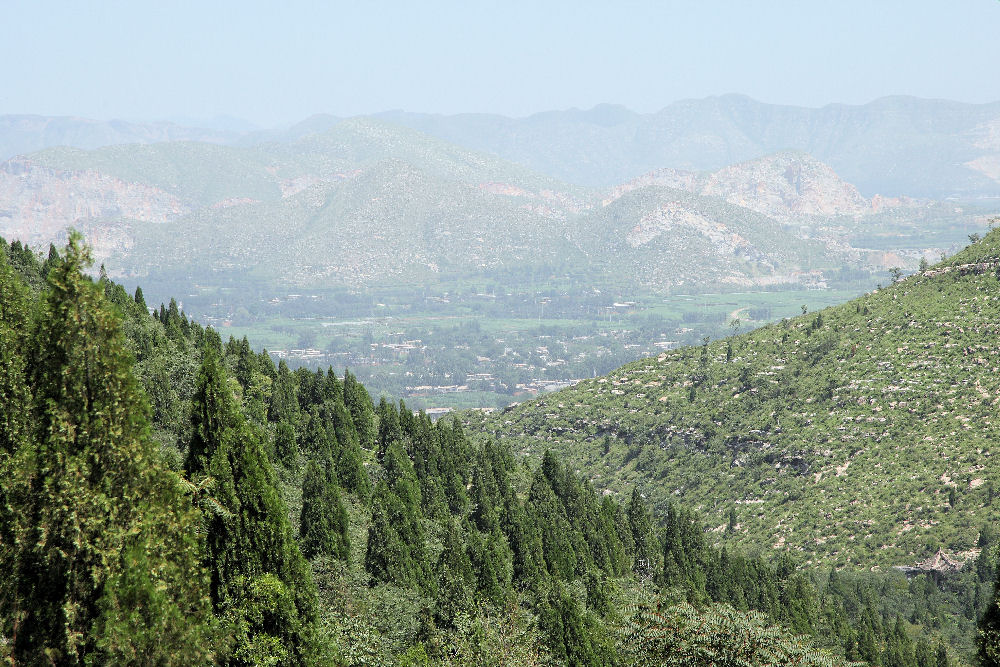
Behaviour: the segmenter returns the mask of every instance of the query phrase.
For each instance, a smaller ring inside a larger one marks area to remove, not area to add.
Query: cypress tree
[[[28,414],[30,399],[25,373],[24,343],[26,339],[28,303],[26,290],[8,263],[0,240],[0,569],[6,573],[14,572],[14,544],[23,518],[15,508],[22,504],[26,485],[15,465],[15,458],[21,451],[29,434]],[[9,637],[13,628],[7,627],[6,621],[12,619],[15,581],[11,576],[2,576],[0,580],[0,619],[4,620],[0,633]]]
[[[293,425],[299,418],[299,407],[295,377],[289,370],[287,365],[283,359],[279,361],[275,382],[273,386],[268,407],[268,420],[272,422],[287,422]]]
[[[977,648],[981,664],[985,667],[995,667],[1000,666],[1000,578],[998,578],[994,586],[994,594],[992,599],[979,622],[977,641]]]
[[[51,267],[28,369],[34,396],[31,420],[34,426],[30,444],[24,443],[18,456],[29,489],[17,511],[25,520],[13,560],[14,597],[12,618],[17,625],[12,652],[15,660],[26,664],[61,663],[203,662],[212,655],[211,618],[206,596],[208,582],[200,565],[196,515],[183,497],[179,478],[165,469],[149,436],[148,409],[132,373],[117,314],[108,306],[102,289],[82,273],[91,260],[78,235],[72,234],[63,260]]]
[[[323,384],[323,395],[325,400],[343,404],[345,403],[343,385],[331,367],[328,367],[325,380]]]
[[[238,412],[233,395],[233,391],[226,380],[217,354],[212,348],[206,348],[203,353],[203,359],[197,375],[191,415],[192,435],[188,447],[185,463],[185,471],[189,477],[204,473],[212,457],[221,445],[222,434],[238,426]]]
[[[302,488],[303,503],[300,515],[300,542],[304,556],[309,559],[323,555],[346,561],[350,550],[350,540],[348,534],[348,516],[339,494],[336,482],[329,466],[322,466],[313,461],[307,467]]]
[[[350,372],[345,370],[343,385],[344,402],[350,413],[358,434],[359,444],[363,449],[370,451],[375,448],[378,432],[375,417],[375,412],[371,397],[365,387],[360,384]]]
[[[626,511],[629,526],[634,546],[634,554],[633,569],[639,576],[648,576],[653,572],[655,547],[651,520],[644,502],[637,488],[634,488]]]
[[[577,564],[577,557],[572,542],[572,530],[546,477],[543,470],[539,469],[535,474],[530,488],[526,510],[530,521],[541,538],[544,559],[549,573],[554,576],[569,579],[573,577]]]
[[[141,288],[137,286],[133,298],[135,303],[148,315],[148,308],[144,298],[143,292]]]
[[[293,468],[296,464],[298,456],[298,447],[295,434],[295,430],[293,426],[286,422],[279,422],[275,428],[274,445],[274,460],[287,468]]]
[[[367,544],[365,566],[375,580],[410,586],[416,585],[426,590],[433,588],[425,545],[425,538],[422,520],[420,489],[412,465],[398,441],[394,441],[387,450],[384,464],[385,480],[378,485],[372,504],[372,517]]]
[[[208,561],[211,578],[211,599],[217,614],[222,617],[236,640],[229,660],[232,664],[249,665],[272,661],[290,664],[303,664],[313,660],[319,647],[316,635],[316,593],[309,566],[298,548],[260,433],[242,416],[221,365],[212,353],[206,354],[199,373],[199,388],[192,410],[195,435],[188,461],[209,461],[205,471],[213,480],[211,490],[220,507],[209,519],[207,531]]]
[[[377,450],[379,461],[382,461],[391,443],[402,441],[402,432],[400,427],[399,416],[394,405],[388,402],[383,395],[376,411],[378,424],[377,429]],[[345,389],[347,384],[345,379]]]
[[[471,591],[475,588],[475,581],[472,565],[459,529],[454,520],[449,520],[443,541],[443,548],[435,568],[438,589],[435,612],[435,620],[439,627],[453,627],[454,620],[459,614],[470,610],[472,601]]]
[[[346,489],[363,498],[367,498],[371,490],[371,483],[367,472],[364,467],[357,435],[350,416],[345,406],[340,402],[333,402],[331,420],[337,446],[333,457],[339,482]]]

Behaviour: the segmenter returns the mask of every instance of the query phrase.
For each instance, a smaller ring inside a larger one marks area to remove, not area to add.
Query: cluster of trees
[[[951,659],[945,645],[913,631],[933,628],[916,604],[907,617],[883,603],[887,595],[867,578],[808,574],[786,557],[769,560],[712,547],[695,515],[672,505],[655,518],[638,490],[624,504],[602,494],[548,451],[533,465],[501,441],[470,439],[459,420],[437,421],[383,399],[376,405],[354,375],[290,368],[187,319],[174,301],[150,313],[140,289],[132,296],[106,278],[90,279],[88,250],[75,235],[62,254],[53,249],[44,262],[19,244],[0,244],[0,563],[0,654],[22,664],[533,664],[600,665],[657,664],[838,664],[845,659],[889,666],[940,667]],[[992,605],[979,640],[983,656],[996,656],[998,607]],[[993,581],[993,561],[984,556],[976,581]],[[921,579],[928,601],[941,590]],[[380,627],[389,620],[400,629],[392,638]]]

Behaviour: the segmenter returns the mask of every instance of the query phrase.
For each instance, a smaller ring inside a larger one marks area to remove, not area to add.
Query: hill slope
[[[609,186],[665,166],[682,169],[711,170],[787,149],[803,150],[828,163],[864,194],[906,195],[926,198],[1000,196],[1000,103],[976,105],[900,96],[881,98],[864,105],[831,104],[818,109],[762,103],[739,94],[676,102],[653,114],[640,114],[606,104],[587,111],[575,110],[548,112],[517,119],[481,114],[449,116],[391,113],[384,117],[451,141],[493,153],[570,182]]]
[[[597,286],[614,285],[663,291],[680,284],[718,289],[818,281],[809,271],[872,263],[834,234],[804,241],[799,225],[807,217],[857,219],[870,210],[866,200],[822,163],[803,155],[783,155],[734,166],[716,174],[657,172],[604,194],[568,185],[508,162],[465,149],[410,129],[368,119],[349,119],[291,142],[238,147],[190,142],[114,146],[91,150],[54,148],[6,162],[0,169],[0,233],[38,245],[61,241],[65,227],[75,226],[88,234],[111,276],[154,276],[157,281],[178,279],[208,285],[243,279],[248,271],[274,289],[276,284],[369,286],[402,278],[428,283],[496,273],[527,275],[540,266],[545,276],[570,270]],[[665,185],[687,189],[691,194],[658,187]]]
[[[708,345],[668,352],[488,418],[483,431],[518,439],[522,451],[539,456],[546,448],[565,454],[601,488],[622,492],[636,484],[660,506],[677,497],[715,520],[717,536],[748,546],[801,551],[817,562],[905,566],[942,548],[954,554],[974,548],[980,525],[997,519],[995,452],[999,435],[995,412],[1000,398],[1000,360],[995,343],[1000,327],[1000,232],[994,232],[946,262],[854,301]]]

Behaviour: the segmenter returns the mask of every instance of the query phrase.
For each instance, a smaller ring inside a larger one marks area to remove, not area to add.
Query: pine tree
[[[212,622],[206,596],[208,583],[201,565],[195,513],[183,497],[179,478],[164,469],[148,433],[147,407],[132,373],[117,315],[107,304],[102,289],[83,274],[91,258],[74,233],[61,262],[52,266],[28,368],[33,395],[31,443],[23,443],[17,457],[29,489],[17,511],[25,519],[11,567],[16,586],[13,602],[13,657],[23,664],[57,663],[204,662],[212,653]]]

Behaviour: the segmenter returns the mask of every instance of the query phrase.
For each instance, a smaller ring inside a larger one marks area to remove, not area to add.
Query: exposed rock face
[[[168,222],[190,211],[178,198],[157,188],[137,183],[131,183],[94,171],[60,171],[37,165],[24,158],[14,158],[0,166],[0,235],[40,245],[60,236],[68,226],[85,226],[88,220],[126,220],[150,223]]]
[[[649,185],[657,185],[679,189],[702,195],[714,196],[780,220],[794,217],[843,215],[858,216],[877,212],[888,208],[912,205],[912,201],[905,198],[885,198],[877,195],[870,200],[863,197],[853,185],[842,180],[831,167],[803,153],[785,152],[723,168],[713,173],[702,173],[671,169],[656,170],[615,188],[602,204],[607,205],[627,192]]]
[[[731,255],[736,254],[741,250],[747,252],[752,248],[752,244],[717,220],[711,219],[678,203],[674,202],[662,206],[652,212],[645,215],[626,237],[626,242],[634,248],[645,244],[663,234],[668,234],[678,228],[687,228],[707,238],[717,250],[719,254]]]
[[[732,203],[778,218],[800,215],[856,215],[871,212],[871,205],[854,186],[840,179],[832,168],[804,154],[783,153],[727,167],[712,174],[702,189],[702,194],[718,196]]]
[[[959,572],[970,559],[960,560],[955,556],[947,554],[939,548],[934,555],[914,566],[896,566],[895,568],[909,577],[925,574],[932,576],[936,579]],[[978,549],[974,553],[964,554],[973,559],[978,555]]]

